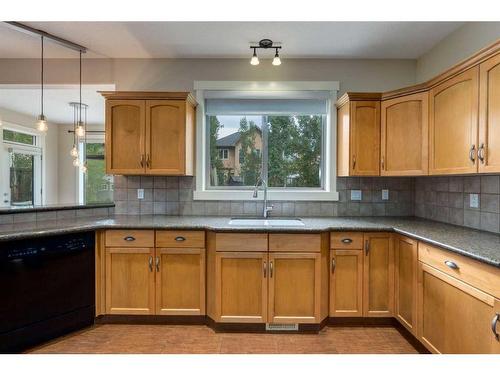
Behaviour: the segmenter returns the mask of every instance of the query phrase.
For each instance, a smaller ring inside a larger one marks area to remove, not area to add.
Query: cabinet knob
[[[345,238],[340,241],[345,244],[349,244],[353,242],[351,238]]]
[[[485,160],[485,148],[484,143],[482,143],[479,148],[478,151],[478,159],[480,160],[481,164],[484,164]]]
[[[469,157],[472,163],[475,163],[476,152],[475,149],[475,145],[473,144],[470,149],[469,153]]]
[[[176,238],[175,236],[175,241],[180,242],[182,242],[186,240],[186,238],[182,236],[177,236]]]
[[[135,241],[135,237],[131,236],[127,236],[123,238],[125,239],[123,240],[127,241],[132,242],[130,241]]]
[[[459,269],[459,267],[456,263],[452,261],[447,260],[443,263],[450,268],[455,270],[458,269]]]

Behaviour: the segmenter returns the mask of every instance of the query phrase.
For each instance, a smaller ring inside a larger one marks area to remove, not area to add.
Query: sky
[[[217,116],[218,120],[223,126],[219,131],[218,139],[222,138],[230,134],[237,132],[239,128],[240,119],[245,116],[237,115],[232,116]],[[262,128],[262,116],[247,116],[246,115],[248,121],[253,121],[258,127]]]

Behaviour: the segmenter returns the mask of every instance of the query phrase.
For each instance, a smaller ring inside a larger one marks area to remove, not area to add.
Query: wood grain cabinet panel
[[[500,172],[500,53],[480,65],[480,97],[479,101],[480,105],[479,126],[480,126],[479,137],[479,148],[478,152],[479,164],[479,172],[487,173]]]
[[[447,354],[482,354],[493,353],[498,350],[498,344],[492,331],[491,323],[498,310],[498,301],[491,296],[424,263],[419,262],[419,268],[418,291],[419,295],[418,328],[418,338],[431,352]]]
[[[106,314],[154,315],[154,303],[155,299],[154,292],[155,282],[153,262],[154,254],[154,248],[106,248]]]
[[[430,161],[429,168],[430,174],[452,174],[473,173],[477,172],[477,153],[479,90],[479,68],[476,66],[438,85],[430,90],[429,99],[429,110],[430,114],[429,121],[429,153]]]
[[[155,261],[156,277],[156,315],[205,315],[205,249],[201,248],[157,248]]]
[[[351,103],[351,112],[350,116],[351,126],[350,142],[351,152],[351,175],[360,176],[376,176],[380,174],[379,166],[380,144],[380,101],[357,101]]]
[[[106,131],[105,135],[106,159],[106,169],[108,174],[145,174],[145,135],[146,131],[145,114],[145,102],[142,100],[106,100]]]
[[[416,336],[417,306],[417,277],[418,255],[418,241],[402,236],[398,235],[394,237],[395,249],[395,302],[394,315],[405,328]]]
[[[363,303],[364,316],[371,317],[389,317],[393,315],[394,295],[394,253],[392,237],[390,233],[367,233],[364,237],[365,245]]]
[[[339,250],[335,249],[330,251],[330,302],[329,315],[337,317],[359,317],[363,316],[363,266],[364,254],[362,250]]]
[[[269,322],[276,323],[320,323],[321,288],[321,254],[317,253],[269,253]]]
[[[215,313],[214,320],[218,322],[263,323],[267,322],[267,253],[261,252],[232,253],[220,252],[215,253]]]
[[[381,105],[381,175],[388,176],[419,175],[424,175],[428,174],[428,92],[404,96],[394,99],[383,101]]]

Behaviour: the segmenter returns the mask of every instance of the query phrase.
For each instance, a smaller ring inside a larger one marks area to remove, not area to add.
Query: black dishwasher
[[[94,232],[83,232],[39,238],[0,242],[0,352],[19,352],[29,347],[72,331],[93,324],[95,305],[95,267],[94,248],[95,241]]]

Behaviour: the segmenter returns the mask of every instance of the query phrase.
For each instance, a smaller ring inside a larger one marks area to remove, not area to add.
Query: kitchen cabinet
[[[492,320],[499,312],[499,301],[492,296],[472,286],[446,274],[424,263],[419,262],[418,281],[418,338],[431,352],[449,354],[477,354],[498,353],[499,344],[492,329]]]
[[[339,176],[378,176],[380,173],[379,163],[380,157],[380,99],[374,100],[367,94],[356,100],[355,94],[345,94],[337,103],[338,108],[337,115],[337,172]]]
[[[341,250],[337,249],[330,251],[330,311],[329,316],[340,317],[359,317],[363,316],[363,267],[364,254],[362,249],[351,249]]]
[[[477,151],[479,92],[479,67],[475,66],[439,84],[431,89],[429,95],[429,170],[430,174],[461,174],[477,172]]]
[[[321,295],[321,254],[319,253],[269,253],[269,317],[268,321],[271,323],[320,323]]]
[[[381,233],[364,233],[364,249],[365,253],[364,266],[363,291],[363,315],[367,317],[390,317],[393,315],[394,297],[394,251],[392,237],[390,233],[379,232]]]
[[[106,99],[106,169],[108,174],[145,175],[163,175],[190,176],[194,175],[195,135],[195,109],[196,103],[189,93],[133,92],[101,92]]]
[[[478,155],[479,163],[478,167],[480,172],[487,173],[495,173],[500,172],[500,54],[497,55],[480,64],[480,76],[479,117],[479,144]]]
[[[423,91],[423,93],[411,94],[388,100],[382,101],[381,106],[381,154],[380,165],[381,175],[386,176],[424,175],[428,174],[428,93]]]
[[[418,255],[418,241],[399,235],[394,236],[395,258],[395,299],[394,314],[396,318],[407,330],[416,336],[417,306],[417,277]]]
[[[106,275],[105,279],[106,285],[106,292],[105,296],[106,308],[106,314],[152,315],[155,311],[155,298],[154,253],[154,248],[128,247],[111,247],[106,249]]]
[[[215,253],[215,288],[214,292],[215,306],[214,320],[218,322],[263,323],[267,322],[267,308],[268,304],[267,291],[267,274],[268,270],[267,266],[268,260],[267,252],[236,252],[232,253],[222,252]]]

